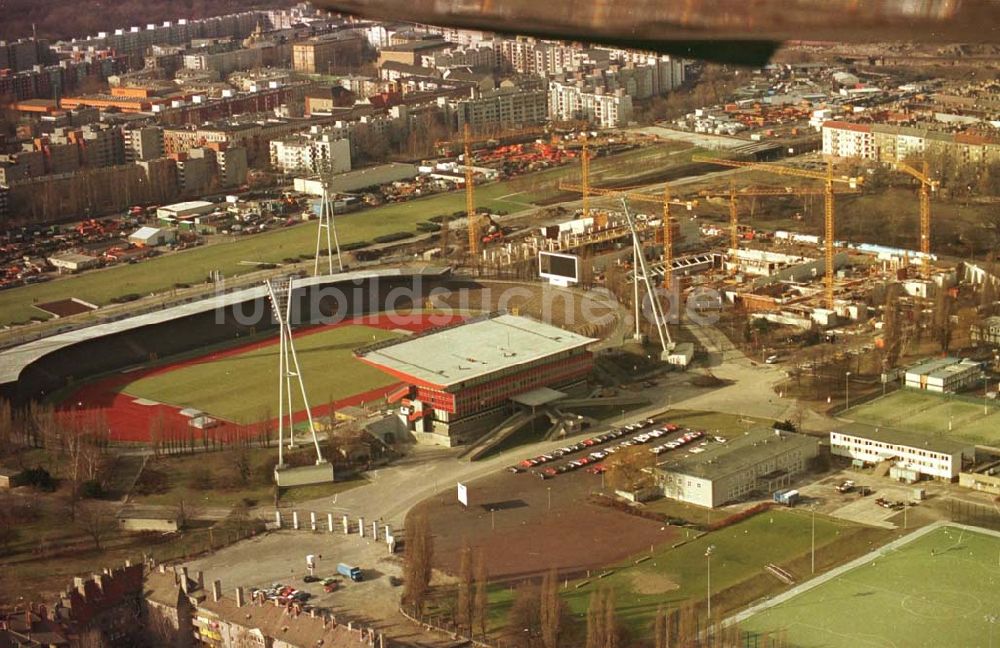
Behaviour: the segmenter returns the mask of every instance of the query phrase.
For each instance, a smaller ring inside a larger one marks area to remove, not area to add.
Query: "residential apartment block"
[[[611,128],[622,127],[632,120],[632,98],[621,89],[608,94],[601,88],[552,81],[549,85],[549,113],[551,119],[560,121],[580,119],[590,120],[603,128]]]
[[[486,92],[475,98],[447,101],[442,99],[438,101],[446,106],[454,127],[461,130],[466,123],[475,130],[494,127],[513,128],[545,123],[549,116],[549,105],[548,94],[543,90],[521,90],[517,88],[503,88]]]
[[[991,316],[982,321],[971,326],[970,337],[974,344],[981,344],[1000,348],[1000,316]]]
[[[295,71],[310,74],[328,74],[360,63],[364,47],[364,39],[359,35],[353,32],[342,32],[333,35],[315,38],[293,44],[292,51],[292,66]]]
[[[827,121],[822,125],[823,143],[823,154],[834,157],[859,159],[890,163],[900,162],[911,156],[919,156],[928,151],[950,154],[961,162],[976,164],[1000,161],[1000,139],[974,133],[952,133],[943,131],[882,124],[861,124],[838,121]]]
[[[285,173],[320,173],[329,174],[342,173],[351,170],[351,150],[349,140],[329,131],[316,129],[310,133],[270,141],[270,153],[271,165],[275,170]]]
[[[142,126],[123,129],[125,161],[130,162],[152,160],[163,156],[163,129],[157,126]]]

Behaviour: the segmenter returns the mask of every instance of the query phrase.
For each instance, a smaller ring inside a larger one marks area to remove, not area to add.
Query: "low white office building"
[[[819,440],[811,436],[766,428],[759,428],[721,443],[706,436],[701,442],[659,455],[654,473],[658,484],[665,497],[705,507],[714,508],[746,497],[752,494],[768,494],[779,488],[788,486],[796,475],[808,470],[819,453]]]
[[[830,433],[831,454],[870,464],[876,464],[890,460],[893,467],[925,477],[952,481],[957,478],[962,468],[963,457],[974,458],[974,446],[953,440],[888,428],[882,428],[859,424],[851,424]]]
[[[942,393],[955,392],[980,382],[982,378],[982,368],[981,363],[970,360],[951,357],[927,359],[907,368],[904,374],[904,387]]]

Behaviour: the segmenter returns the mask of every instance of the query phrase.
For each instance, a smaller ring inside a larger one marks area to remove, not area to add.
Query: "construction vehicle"
[[[825,291],[825,304],[830,311],[834,310],[834,183],[844,183],[855,189],[863,183],[863,177],[833,177],[832,164],[828,161],[825,173],[774,163],[731,160],[701,155],[693,155],[692,161],[767,172],[783,175],[824,181],[824,205]]]
[[[485,232],[481,238],[481,243],[484,245],[501,242],[505,239],[506,234],[509,233],[509,228],[505,228],[495,221],[491,214],[483,214],[478,217],[486,223],[485,228]]]

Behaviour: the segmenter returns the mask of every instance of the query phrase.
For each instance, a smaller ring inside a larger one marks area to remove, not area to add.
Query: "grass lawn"
[[[135,504],[175,506],[182,499],[188,507],[229,508],[244,501],[251,506],[268,506],[273,504],[274,493],[271,466],[277,455],[277,446],[266,448],[230,449],[219,451],[157,457],[147,465],[143,477],[130,501]],[[326,497],[367,484],[365,477],[356,477],[345,481],[281,489],[279,497],[282,502],[295,503]],[[239,486],[234,485],[235,473],[233,458],[235,452],[246,452],[251,471],[248,484]],[[203,482],[206,470],[211,477],[211,481]],[[311,446],[305,449],[311,453]]]
[[[782,630],[787,633],[788,644],[801,648],[859,648],[893,646],[921,647],[956,646],[986,646],[990,632],[1000,635],[988,622],[986,616],[1000,613],[997,591],[1000,586],[1000,565],[996,562],[1000,549],[1000,538],[944,526],[870,563],[865,564],[776,606],[755,615],[742,624],[742,629],[763,632]]]
[[[677,410],[670,410],[666,416],[669,421],[682,426],[697,429],[701,429],[711,434],[718,434],[724,437],[730,437],[738,435],[758,426],[773,423],[767,419],[724,413],[686,410],[679,409]]]
[[[956,440],[995,446],[1000,445],[1000,406],[995,402],[987,403],[985,412],[983,400],[972,397],[943,395],[906,389],[902,389],[854,408],[842,414],[846,418],[867,424],[889,426],[930,435],[943,435]]]
[[[705,551],[710,546],[714,547],[711,561],[713,609],[725,610],[747,602],[763,594],[762,588],[773,590],[784,585],[763,571],[766,564],[771,563],[783,566],[800,579],[808,575],[811,536],[810,515],[806,512],[775,509],[723,529],[700,536],[676,548],[668,544],[655,548],[649,558],[638,564],[633,563],[639,556],[621,564],[609,566],[610,575],[600,579],[595,572],[587,585],[571,581],[568,588],[563,589],[563,597],[574,617],[583,623],[591,594],[601,586],[609,586],[615,590],[620,623],[638,633],[645,633],[659,607],[677,607],[687,600],[704,600],[707,589]],[[849,538],[859,531],[859,527],[822,516],[815,516],[817,564],[828,547]],[[496,589],[491,599],[494,622],[502,625],[511,602],[511,589]],[[736,591],[728,596],[719,596],[724,590]]]
[[[123,391],[130,395],[182,407],[193,407],[219,418],[235,422],[247,422],[259,419],[260,403],[271,403],[277,377],[277,343],[245,352],[220,358],[206,357],[203,361],[141,378],[123,387]],[[374,341],[400,337],[397,333],[360,325],[346,325],[333,327],[296,338],[296,349],[311,404],[315,406],[394,383],[395,379],[379,370],[354,359],[352,350]]]

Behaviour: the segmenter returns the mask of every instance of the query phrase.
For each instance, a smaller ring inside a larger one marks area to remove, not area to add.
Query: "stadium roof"
[[[583,347],[597,340],[522,316],[500,315],[470,322],[392,343],[375,345],[359,351],[358,357],[395,375],[405,376],[419,382],[445,388],[486,376],[495,372],[528,364],[551,355]]]
[[[210,297],[165,308],[159,303],[136,306],[132,312],[138,312],[140,308],[149,308],[148,312],[121,319],[115,319],[118,315],[109,316],[109,321],[75,328],[70,323],[59,332],[11,348],[0,350],[0,386],[18,380],[23,369],[30,364],[61,349],[109,335],[131,331],[145,327],[268,297],[266,286],[258,284],[247,288],[214,294]],[[408,268],[376,268],[323,276],[295,279],[295,289],[320,285],[413,275],[430,276],[440,276],[447,273],[448,269],[432,266],[420,266]]]

